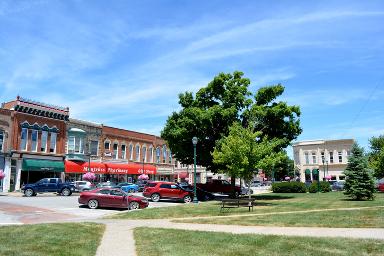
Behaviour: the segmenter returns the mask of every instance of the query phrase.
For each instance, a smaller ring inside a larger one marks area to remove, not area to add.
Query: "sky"
[[[301,126],[303,131],[297,140],[332,139],[352,138],[368,149],[368,139],[384,133],[384,1],[263,1],[227,0],[191,1],[145,0],[132,1],[70,0],[63,1],[53,0],[0,0],[0,102],[14,100],[17,95],[39,101],[70,108],[70,117],[135,131],[159,135],[169,115],[174,111],[179,111],[178,94],[187,91],[197,92],[199,88],[204,87],[220,72],[231,73],[236,70],[242,71],[251,81],[250,90],[255,93],[259,87],[281,83],[285,88],[285,93],[278,99],[301,107]]]

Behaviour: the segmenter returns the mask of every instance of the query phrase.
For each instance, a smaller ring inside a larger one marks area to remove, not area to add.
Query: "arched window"
[[[160,163],[160,155],[161,155],[160,151],[161,151],[160,147],[157,147],[156,150],[156,163]]]
[[[138,143],[136,146],[136,161],[139,162],[140,160],[140,146]]]
[[[121,157],[122,159],[126,159],[126,145],[124,144],[122,145],[121,146]]]
[[[147,162],[147,149],[146,145],[143,145],[142,150],[142,160],[145,162]]]
[[[109,151],[110,149],[110,141],[109,140],[105,140],[104,143],[104,149]]]
[[[172,153],[169,149],[169,163],[172,163]]]
[[[131,143],[129,146],[129,160],[133,160],[133,146]]]
[[[113,145],[113,155],[115,159],[118,159],[119,155],[118,157],[118,144],[116,141]]]
[[[0,130],[0,152],[3,152],[4,146],[3,147],[4,141],[4,136],[5,138],[4,133],[4,131]]]
[[[166,163],[167,157],[167,149],[166,145],[163,145],[163,150],[162,148],[163,152],[163,163]]]
[[[152,164],[153,160],[153,147],[154,146],[150,145],[149,150],[149,162],[151,162]]]

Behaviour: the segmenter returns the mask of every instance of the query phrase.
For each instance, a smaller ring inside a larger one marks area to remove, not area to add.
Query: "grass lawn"
[[[134,233],[136,244],[136,248],[138,256],[147,255],[175,255],[186,256],[218,255],[222,256],[229,255],[284,255],[314,255],[318,256],[325,255],[383,255],[384,249],[384,242],[377,240],[360,239],[328,238],[291,237],[285,236],[232,234],[224,233],[189,231],[166,229],[142,228],[135,228]]]
[[[330,211],[306,213],[301,213],[272,215],[245,217],[238,218],[234,217],[230,218],[205,219],[197,222],[202,223],[210,223],[260,225],[304,226],[343,227],[384,227],[384,220],[383,216],[384,208],[378,208],[374,209],[369,209],[349,211]],[[352,201],[345,197],[342,192],[332,192],[330,193],[317,193],[313,194],[309,193],[297,194],[277,194],[273,193],[254,196],[257,204],[254,208],[253,214],[274,213],[289,211],[320,210],[325,209],[364,207],[384,206],[384,193],[377,193],[375,201]],[[226,216],[244,214],[249,214],[248,208],[236,208],[220,213],[220,202],[216,201],[204,202],[197,205],[191,204],[172,207],[156,208],[150,208],[139,211],[125,212],[112,216],[112,218],[125,219],[151,219],[174,218],[200,217],[211,216]]]
[[[70,255],[93,256],[95,255],[102,236],[105,229],[104,225],[93,223],[64,223],[60,224],[41,224],[33,225],[11,226],[4,226],[0,227],[0,255],[5,256],[17,255],[20,256],[26,255],[31,256],[43,256],[47,255],[52,256]]]

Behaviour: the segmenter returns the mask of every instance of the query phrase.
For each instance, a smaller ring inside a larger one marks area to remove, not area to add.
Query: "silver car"
[[[76,181],[75,180],[74,185],[77,191],[81,192],[83,191],[87,191],[95,189],[96,187],[95,185],[88,181]]]

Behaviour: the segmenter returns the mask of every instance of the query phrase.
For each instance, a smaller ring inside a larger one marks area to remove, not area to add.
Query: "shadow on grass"
[[[293,196],[278,195],[270,194],[265,194],[261,195],[256,195],[251,197],[254,198],[257,200],[278,200],[291,199],[295,197]]]

